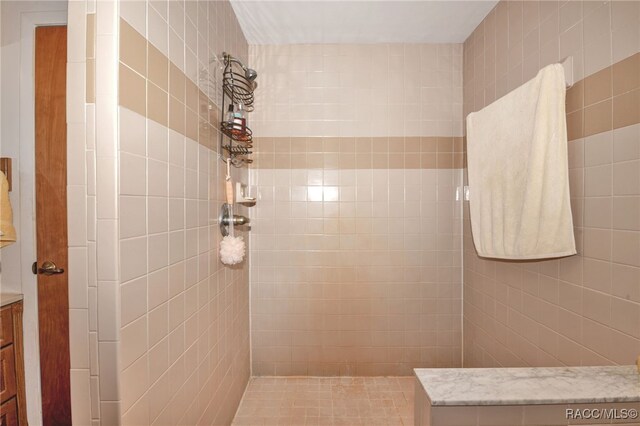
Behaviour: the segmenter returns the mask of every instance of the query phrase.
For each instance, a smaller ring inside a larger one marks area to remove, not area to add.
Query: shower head
[[[254,81],[257,77],[257,72],[254,70],[250,68],[245,68],[245,77],[250,81]]]
[[[257,72],[253,69],[247,67],[238,59],[223,51],[223,56],[227,64],[233,62],[239,65],[244,71],[245,78],[251,82],[253,82],[257,77]]]

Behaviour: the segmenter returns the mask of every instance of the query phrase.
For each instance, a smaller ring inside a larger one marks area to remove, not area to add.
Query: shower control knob
[[[250,219],[244,216],[240,215],[233,215],[233,219],[232,219],[234,227],[235,226],[244,225],[249,223]],[[225,225],[229,225],[231,221],[231,220],[228,216],[224,218],[223,217],[223,222]]]
[[[244,216],[240,215],[231,214],[231,209],[229,204],[224,203],[221,207],[218,219],[218,222],[220,229],[222,235],[225,236],[229,235],[229,229],[228,229],[230,225],[237,226],[246,225],[250,223],[250,219]]]

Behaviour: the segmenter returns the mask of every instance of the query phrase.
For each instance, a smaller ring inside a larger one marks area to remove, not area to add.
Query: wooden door
[[[68,275],[66,271],[68,267],[66,171],[66,94],[67,30],[65,26],[52,26],[36,28],[35,83],[35,142],[37,263],[34,267],[34,272],[38,273],[38,301],[42,410],[44,425],[71,426],[69,330]]]

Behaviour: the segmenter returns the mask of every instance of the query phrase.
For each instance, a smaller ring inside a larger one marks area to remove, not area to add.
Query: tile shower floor
[[[301,425],[345,425],[349,426],[390,425],[413,425],[414,377],[253,377],[250,381],[233,422],[235,426],[279,425],[303,426]]]

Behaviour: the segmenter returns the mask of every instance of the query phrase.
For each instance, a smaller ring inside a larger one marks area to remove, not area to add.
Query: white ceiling
[[[381,43],[462,43],[494,6],[498,2],[493,0],[452,0],[442,1],[420,0],[352,0],[348,1],[330,0],[230,0],[249,44]]]

